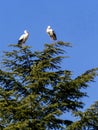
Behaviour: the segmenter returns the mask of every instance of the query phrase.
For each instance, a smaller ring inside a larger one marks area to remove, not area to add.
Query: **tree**
[[[74,113],[75,116],[79,118],[80,119],[70,125],[67,129],[68,130],[81,130],[79,129],[83,130],[81,129],[86,130],[98,130],[98,101],[96,101],[93,105],[89,106],[91,107],[89,108],[84,112],[80,111]]]
[[[44,47],[43,51],[38,51],[32,52],[30,47],[28,46],[20,47],[16,44],[17,45],[11,45],[9,46],[15,48],[8,52],[4,52],[4,57],[2,61],[3,67],[0,71],[0,123],[4,130],[51,130],[53,129],[58,130],[62,130],[72,125],[74,123],[70,120],[66,120],[60,118],[61,115],[67,112],[75,112],[79,110],[81,108],[83,108],[84,104],[81,99],[86,96],[87,96],[87,93],[82,91],[82,90],[87,88],[88,86],[89,88],[89,82],[92,82],[97,74],[97,72],[98,68],[94,68],[90,70],[89,70],[77,77],[73,79],[72,76],[72,72],[68,70],[64,69],[63,71],[61,63],[63,59],[66,57],[64,53],[65,52],[64,47],[70,47],[70,44],[65,42],[59,41],[52,44],[45,44],[45,49]]]

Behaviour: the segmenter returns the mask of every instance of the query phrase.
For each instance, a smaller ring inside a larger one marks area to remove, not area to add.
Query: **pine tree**
[[[85,111],[84,112],[80,111],[74,113],[75,116],[78,117],[78,120],[70,125],[67,129],[68,130],[98,130],[98,101],[96,101],[93,105],[89,106],[91,107],[89,108]]]
[[[82,90],[87,88],[88,86],[89,88],[89,83],[91,80],[91,83],[97,74],[97,72],[98,68],[94,68],[90,70],[89,70],[77,77],[73,79],[72,76],[72,72],[68,70],[65,69],[63,70],[61,65],[62,61],[66,56],[65,55],[65,51],[64,46],[69,48],[70,44],[68,43],[60,41],[50,44],[45,44],[45,48],[41,51],[37,51],[33,52],[29,46],[20,47],[17,45],[10,45],[10,47],[14,49],[8,52],[4,52],[4,57],[2,61],[3,67],[0,71],[0,123],[1,127],[5,130],[51,130],[53,129],[58,130],[62,130],[69,126],[73,124],[74,123],[70,120],[61,119],[60,116],[67,112],[75,112],[79,110],[81,108],[83,108],[84,104],[81,99],[86,96],[87,96],[87,93],[82,91]]]

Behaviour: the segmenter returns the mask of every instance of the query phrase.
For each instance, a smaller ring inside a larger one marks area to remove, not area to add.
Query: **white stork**
[[[24,34],[22,34],[18,40],[18,45],[23,45],[21,44],[25,43],[28,38],[29,34],[26,29],[25,31],[24,29]]]
[[[56,34],[55,33],[53,29],[52,29],[49,25],[46,30],[46,33],[52,38],[50,39],[57,40]]]

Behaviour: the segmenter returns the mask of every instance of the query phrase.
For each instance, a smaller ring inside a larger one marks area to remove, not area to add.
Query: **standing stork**
[[[25,31],[24,29],[24,34],[22,34],[18,40],[18,45],[23,45],[21,44],[25,43],[28,38],[29,34],[26,29]]]
[[[46,33],[50,36],[52,40],[57,40],[56,34],[55,33],[53,29],[49,26],[48,26],[46,30]]]

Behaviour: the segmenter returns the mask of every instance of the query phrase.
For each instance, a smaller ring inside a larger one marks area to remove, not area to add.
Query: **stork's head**
[[[50,26],[46,27],[49,29],[52,27]]]
[[[27,30],[24,30],[24,33],[28,33]]]

